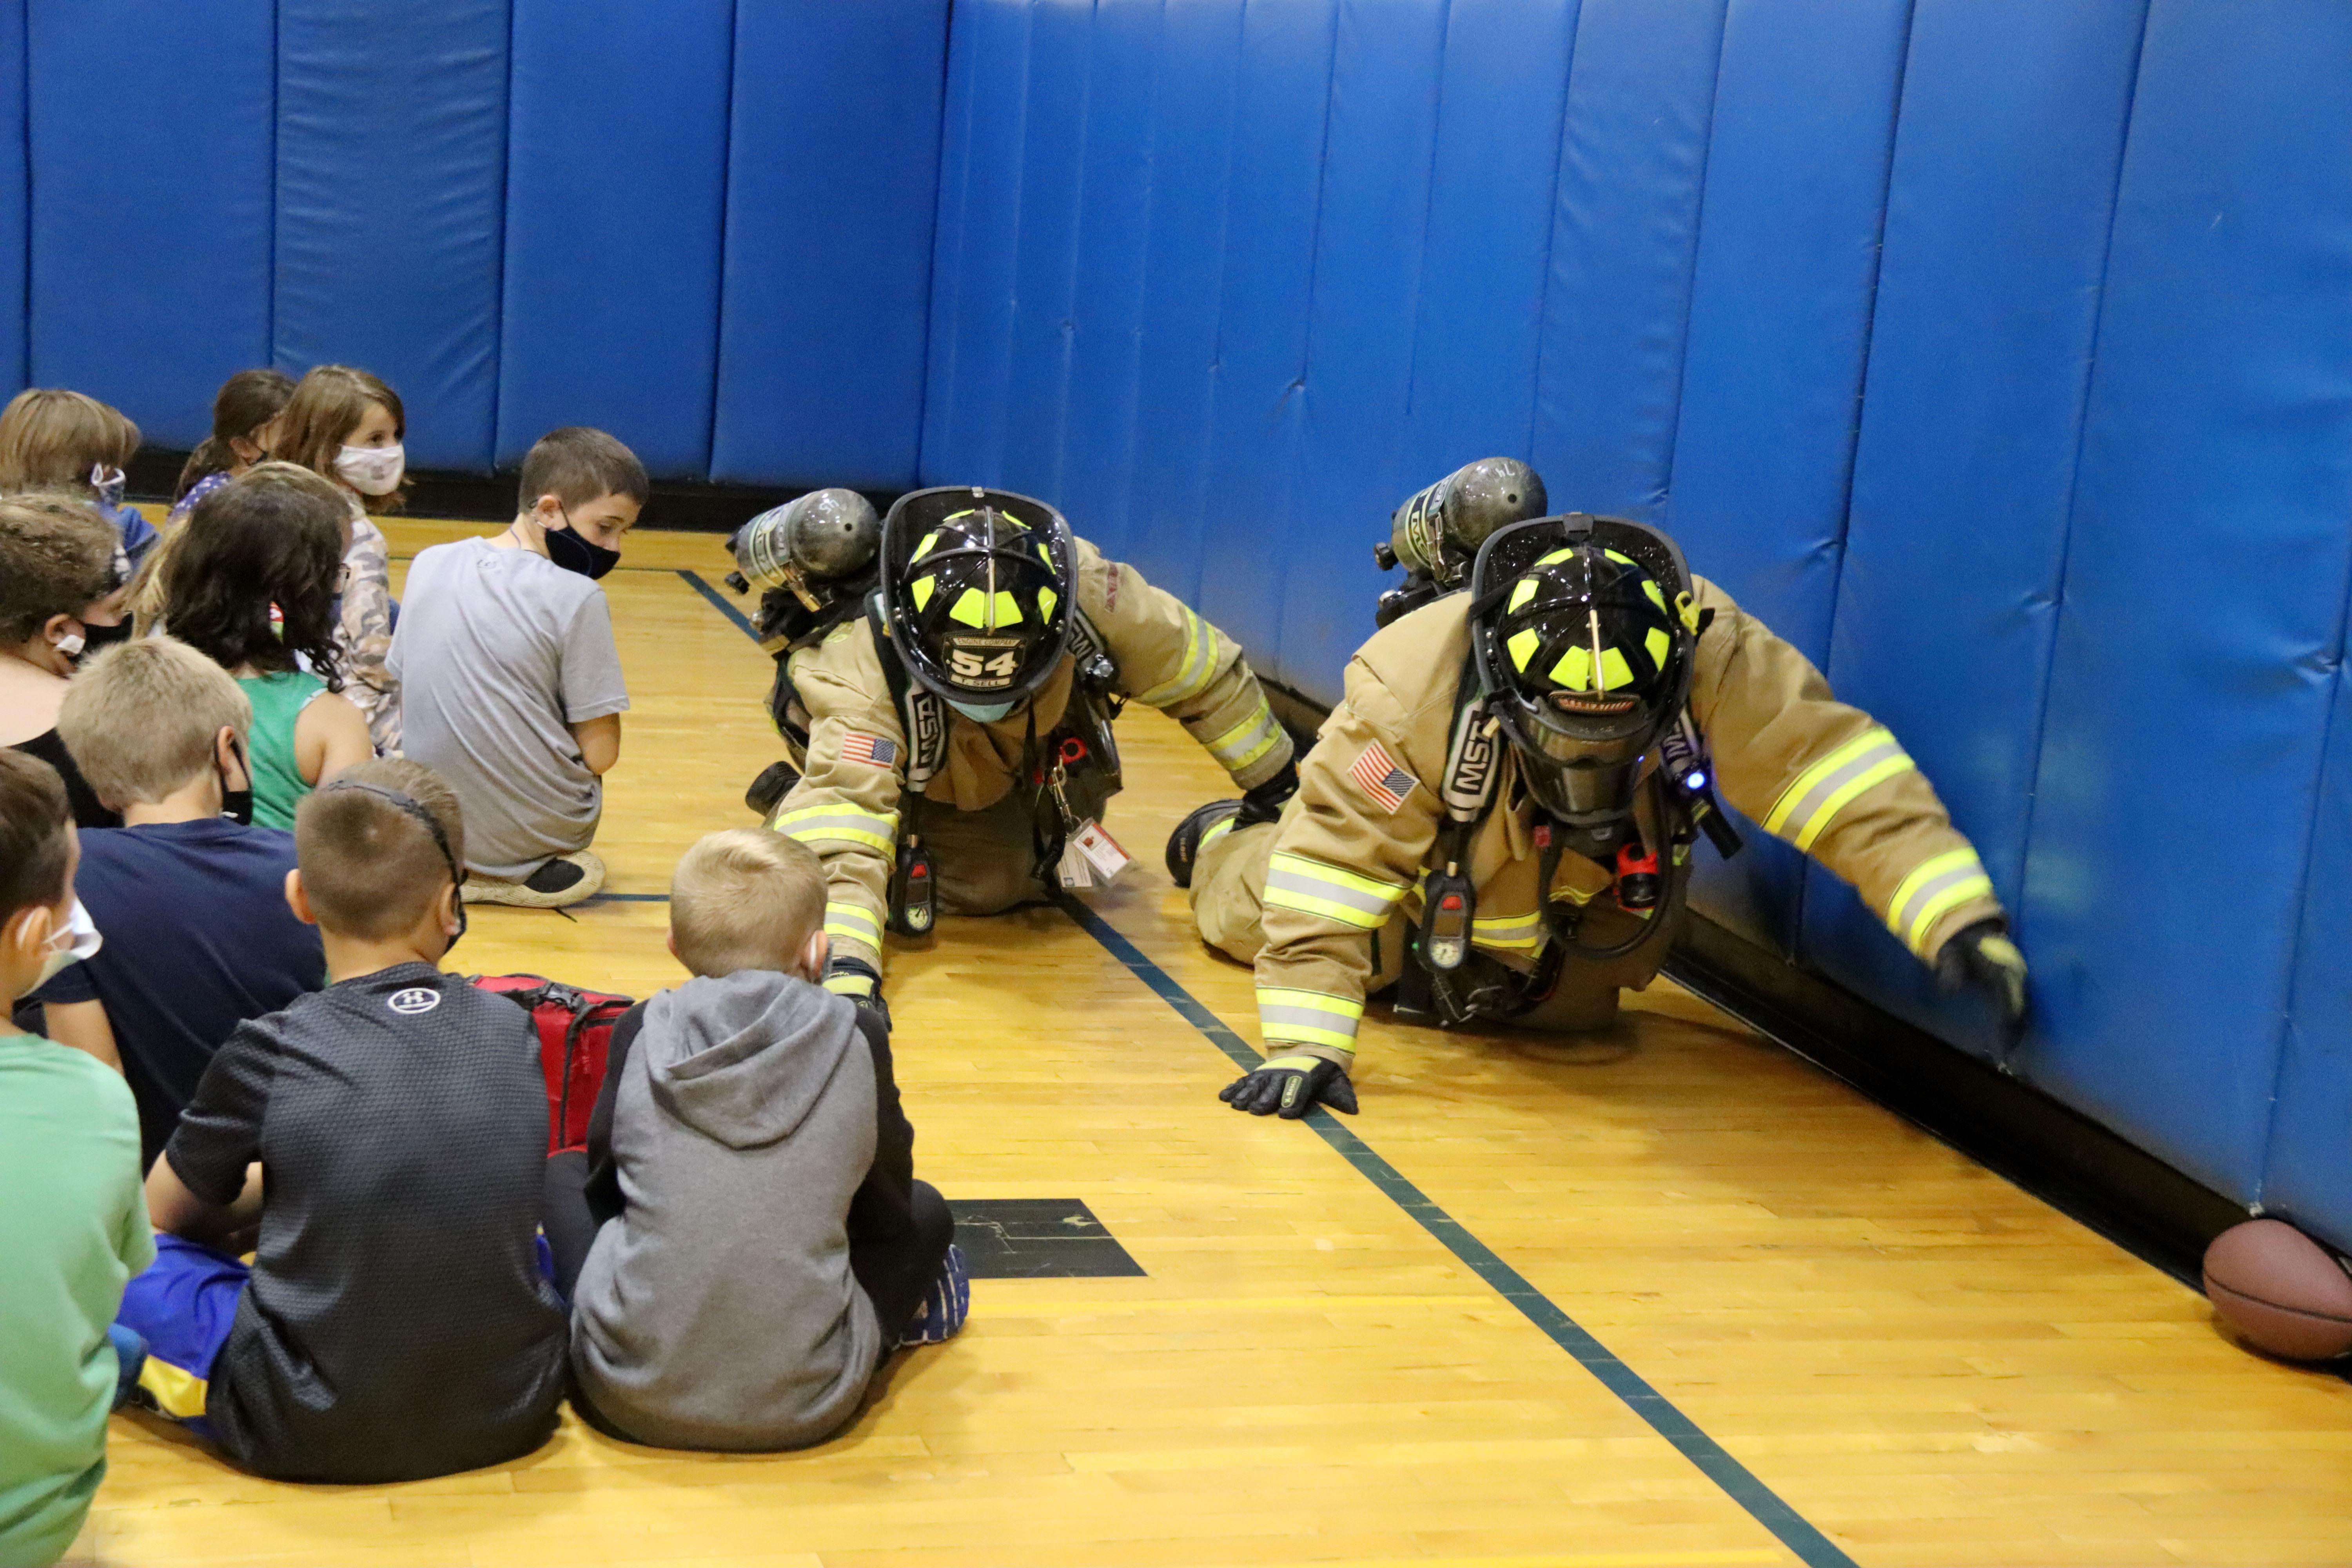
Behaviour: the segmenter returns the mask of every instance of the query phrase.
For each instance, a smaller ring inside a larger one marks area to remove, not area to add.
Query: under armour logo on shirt
[[[387,1000],[387,1006],[394,1012],[405,1016],[415,1016],[429,1012],[441,1004],[442,994],[438,990],[426,987],[413,987],[395,992]]]

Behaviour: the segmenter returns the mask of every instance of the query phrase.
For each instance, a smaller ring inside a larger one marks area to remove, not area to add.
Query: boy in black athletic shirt
[[[299,864],[286,889],[295,913],[320,928],[331,985],[239,1027],[213,1059],[146,1186],[160,1256],[127,1289],[120,1321],[151,1343],[141,1387],[149,1404],[215,1441],[243,1468],[278,1479],[381,1483],[435,1476],[510,1459],[537,1447],[552,1432],[565,1377],[565,1318],[537,1262],[547,1112],[534,1037],[523,1012],[438,970],[437,962],[462,931],[463,827],[455,798],[430,768],[389,760],[355,765],[301,803],[294,828]],[[258,1255],[249,1272],[219,1245],[258,1214]],[[267,1203],[247,1168],[267,1172]]]

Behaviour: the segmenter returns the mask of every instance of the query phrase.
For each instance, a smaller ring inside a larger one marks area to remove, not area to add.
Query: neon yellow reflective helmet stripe
[[[938,588],[934,575],[926,575],[915,580],[910,586],[910,594],[919,610],[925,608]]]
[[[1541,650],[1541,635],[1532,627],[1527,627],[1513,635],[1506,644],[1516,669],[1525,672],[1530,660]]]

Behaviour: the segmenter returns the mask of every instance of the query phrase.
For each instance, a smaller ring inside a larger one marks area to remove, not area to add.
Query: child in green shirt
[[[104,1473],[107,1417],[144,1357],[136,1338],[110,1329],[127,1280],[156,1256],[141,1182],[138,1115],[121,1074],[83,1052],[15,1029],[0,1016],[0,1190],[9,1196],[0,1214],[0,1568],[56,1563],[72,1544]],[[95,952],[98,935],[79,914],[71,886],[79,849],[62,783],[49,764],[18,752],[0,750],[0,976],[12,1001],[34,989],[53,969]]]

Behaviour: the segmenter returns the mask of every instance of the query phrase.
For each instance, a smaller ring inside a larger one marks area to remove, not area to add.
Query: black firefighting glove
[[[858,959],[845,955],[836,955],[827,960],[823,984],[825,989],[848,997],[855,1005],[877,1014],[887,1031],[892,1024],[889,1009],[881,993],[879,973],[874,967]]]
[[[1292,1121],[1306,1116],[1318,1102],[1349,1115],[1358,1114],[1358,1100],[1346,1070],[1325,1058],[1301,1054],[1286,1054],[1270,1058],[1222,1091],[1219,1098],[1236,1110],[1261,1116],[1275,1114]]]
[[[1949,994],[1969,986],[1993,1002],[2002,1026],[2003,1066],[2021,1037],[2027,1011],[2027,964],[2021,952],[2007,935],[2004,921],[1994,918],[1978,921],[1948,938],[1937,956],[1937,975],[1939,988]]]
[[[1245,792],[1234,825],[1237,829],[1276,820],[1284,805],[1300,786],[1296,763],[1286,763],[1277,774]]]

